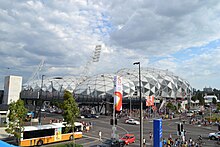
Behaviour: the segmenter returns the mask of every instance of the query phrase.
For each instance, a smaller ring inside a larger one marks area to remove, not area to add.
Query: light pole
[[[140,107],[140,147],[143,147],[143,113],[142,115],[143,111],[142,113],[143,109],[142,101],[141,92],[141,75],[140,66],[140,62],[134,62],[133,65],[139,65],[139,86],[140,98],[139,99],[140,105],[139,109]]]
[[[54,81],[49,81],[51,82],[52,94],[52,101],[54,97],[53,92],[54,94],[53,82]]]
[[[39,98],[40,102],[39,115],[39,119],[38,122],[40,126],[41,124],[41,115],[42,101],[42,92],[43,84],[44,76],[46,75],[42,75],[41,84],[40,94]]]

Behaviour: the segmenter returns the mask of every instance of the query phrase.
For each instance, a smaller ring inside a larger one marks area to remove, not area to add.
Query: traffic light
[[[110,119],[110,125],[113,125],[113,119]],[[117,125],[117,119],[115,119],[115,125]]]
[[[183,131],[183,124],[179,123],[177,127],[177,135],[181,136],[181,134]]]

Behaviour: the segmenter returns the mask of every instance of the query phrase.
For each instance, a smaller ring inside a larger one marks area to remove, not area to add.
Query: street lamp
[[[46,75],[42,75],[41,84],[41,86],[39,98],[40,102],[39,115],[39,119],[38,122],[40,126],[41,124],[41,114],[42,100],[42,92],[43,84],[44,76]]]
[[[139,65],[139,86],[140,98],[139,99],[140,105],[139,109],[140,107],[140,147],[143,147],[143,113],[142,115],[143,107],[142,103],[141,90],[141,75],[140,66],[140,62],[134,62],[133,65]]]

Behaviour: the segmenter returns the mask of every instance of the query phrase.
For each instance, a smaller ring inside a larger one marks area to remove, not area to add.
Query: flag
[[[123,93],[122,81],[122,77],[118,76],[115,76],[114,79],[114,103],[115,111],[121,111],[122,109],[122,99],[123,95],[122,91]]]
[[[146,106],[154,106],[154,96],[148,96],[146,100]]]

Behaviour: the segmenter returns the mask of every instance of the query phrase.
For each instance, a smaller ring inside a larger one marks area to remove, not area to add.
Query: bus
[[[24,130],[21,134],[21,138],[19,142],[19,145],[22,146],[40,146],[44,144],[52,143],[57,142],[69,140],[73,140],[73,138],[77,139],[78,138],[82,138],[83,124],[79,122],[75,122],[74,125],[74,137],[73,135],[71,127],[65,123],[55,123],[43,125],[33,126],[24,126]]]

